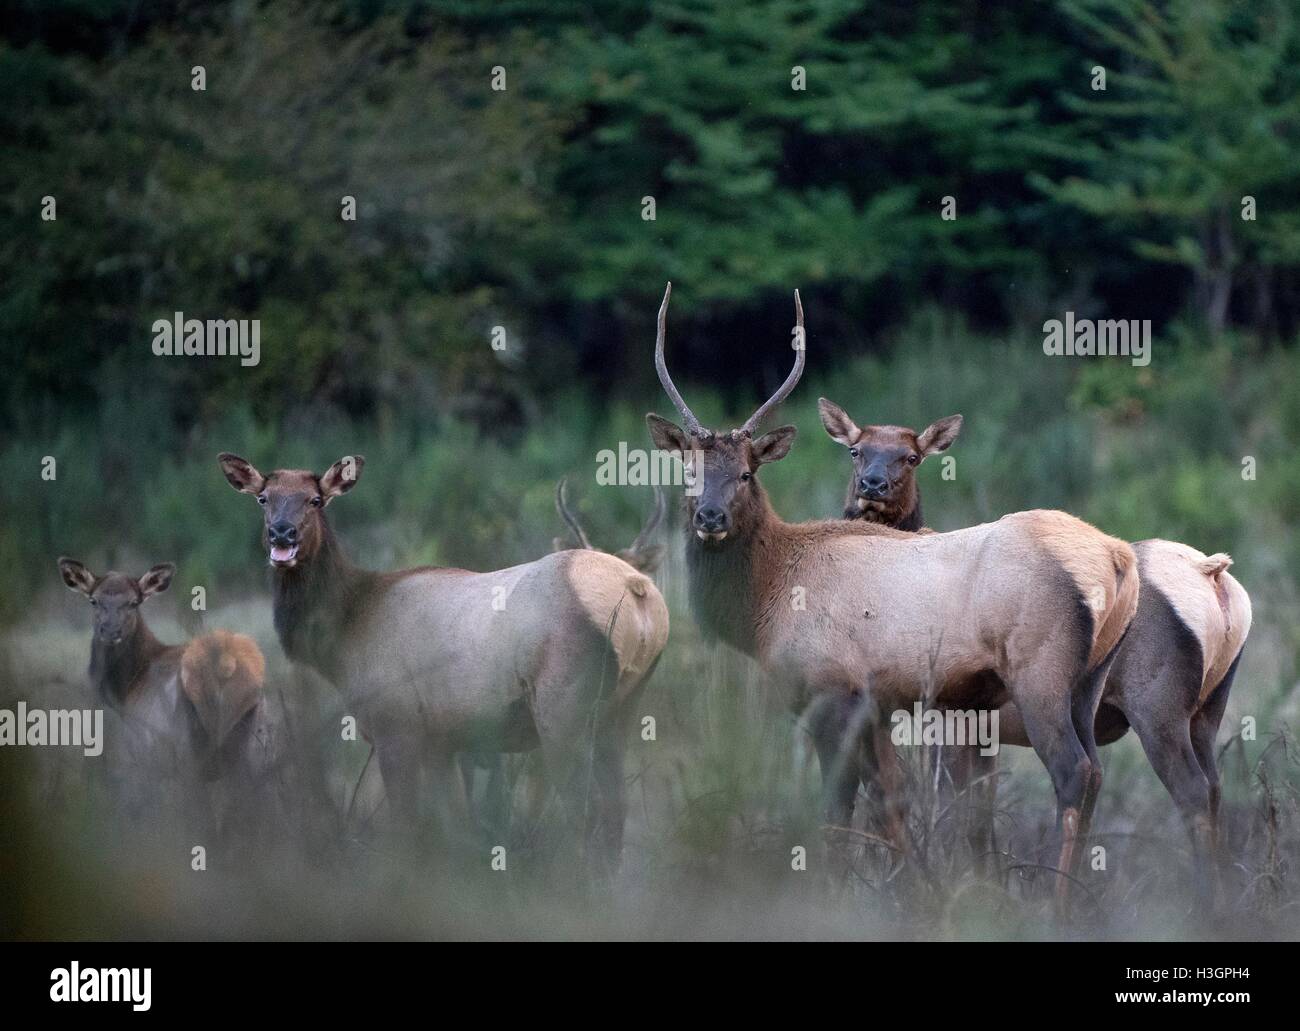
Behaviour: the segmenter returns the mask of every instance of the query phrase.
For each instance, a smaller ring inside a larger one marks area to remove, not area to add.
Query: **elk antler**
[[[804,368],[806,349],[806,336],[804,330],[804,316],[799,291],[795,290],[795,299],[798,335],[795,364],[791,372],[783,384],[769,400],[761,406],[745,423],[738,432],[742,434],[751,435],[768,412],[786,399],[800,379]]]
[[[592,549],[592,546],[576,518],[569,510],[566,505],[565,496],[566,478],[562,478],[557,484],[556,493],[556,506],[560,516],[577,538],[581,548],[586,549]]]
[[[654,509],[631,546],[629,550],[635,553],[641,551],[662,519],[665,509],[665,493],[661,487],[656,485],[654,489],[655,497],[655,504]]]
[[[666,315],[671,292],[671,282],[669,282],[658,315],[656,349],[656,368],[662,385],[685,422],[685,428],[688,433],[702,440],[712,439],[713,433],[703,427],[685,403],[681,395],[675,387],[666,367],[664,352],[666,332]]]

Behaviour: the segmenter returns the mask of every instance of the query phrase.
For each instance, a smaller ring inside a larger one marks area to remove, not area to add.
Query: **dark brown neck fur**
[[[843,515],[844,519],[875,523],[905,531],[918,531],[924,527],[919,489],[913,479],[908,491],[900,499],[883,502],[870,502],[866,508],[860,507],[855,488],[856,471],[851,478]]]
[[[754,480],[752,501],[740,512],[733,513],[733,532],[723,546],[709,546],[699,540],[687,520],[687,557],[691,603],[706,638],[720,640],[755,658],[760,658],[771,627],[782,611],[788,611],[795,582],[791,577],[803,557],[831,538],[845,536],[908,536],[889,527],[864,521],[828,520],[788,524],[774,511],[763,488]]]
[[[274,573],[273,618],[278,637],[286,654],[292,661],[310,666],[332,681],[337,677],[340,653],[349,629],[367,598],[383,578],[379,574],[360,569],[349,561],[328,523],[322,517],[320,521],[321,542],[313,556],[291,568],[275,568]]]
[[[181,646],[168,646],[159,641],[148,628],[144,618],[139,616],[134,634],[115,645],[107,642],[96,635],[93,640],[89,674],[92,687],[110,706],[120,711],[124,706],[131,692],[143,678],[151,664],[163,654]]]

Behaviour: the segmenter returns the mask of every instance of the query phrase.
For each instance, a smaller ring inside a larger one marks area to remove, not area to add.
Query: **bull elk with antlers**
[[[817,701],[812,729],[827,788],[828,814],[833,823],[848,823],[863,774],[862,711],[908,708],[935,682],[939,707],[992,707],[1011,699],[1018,704],[1029,739],[1051,776],[1058,802],[1059,870],[1073,873],[1101,778],[1092,725],[1107,671],[1138,604],[1138,577],[1132,548],[1063,512],[1029,511],[954,533],[917,536],[874,524],[843,521],[787,523],[776,514],[756,476],[763,465],[785,458],[797,431],[789,425],[756,436],[762,419],[791,393],[805,365],[803,310],[796,291],[795,365],[780,389],[737,429],[720,433],[700,425],[672,381],[663,358],[670,283],[659,311],[655,363],[662,385],[680,414],[684,427],[650,413],[646,418],[655,446],[687,457],[695,490],[686,497],[689,592],[704,632],[756,658],[790,705],[802,709]],[[1067,883],[1060,879],[1057,897],[1065,899]]]
[[[1133,623],[1118,651],[1104,689],[1094,728],[1099,745],[1111,743],[1133,727],[1155,772],[1175,802],[1188,827],[1199,863],[1212,862],[1217,852],[1219,779],[1214,744],[1252,620],[1250,596],[1228,570],[1232,560],[1225,554],[1206,555],[1181,543],[1154,539],[1134,543],[1142,589]],[[840,406],[822,397],[818,403],[826,434],[847,448],[853,464],[845,515],[910,530],[921,528],[920,497],[914,471],[928,455],[951,446],[962,426],[961,415],[941,419],[919,434],[905,427],[881,425],[858,426]],[[957,790],[983,778],[989,803],[979,805],[971,842],[978,855],[991,840],[992,789],[996,756],[979,756],[977,748],[958,748],[946,766]],[[1000,714],[1002,743],[1030,744],[1014,704],[1007,704]]]
[[[218,461],[232,487],[255,498],[263,510],[263,539],[274,574],[274,624],[288,658],[315,669],[340,690],[366,736],[373,742],[390,807],[407,824],[416,816],[422,766],[434,772],[444,815],[464,815],[463,783],[455,768],[456,753],[516,752],[540,748],[549,779],[585,823],[593,861],[613,864],[621,850],[625,804],[623,749],[633,707],[667,640],[667,608],[653,581],[617,558],[595,550],[565,551],[507,569],[481,573],[451,568],[423,567],[383,573],[359,569],[345,554],[326,517],[326,506],[356,486],[365,462],[360,456],[343,458],[321,474],[281,468],[264,475],[241,457],[223,452]]]

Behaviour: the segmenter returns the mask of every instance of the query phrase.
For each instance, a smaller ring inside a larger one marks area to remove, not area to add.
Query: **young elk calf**
[[[57,563],[65,586],[90,598],[94,620],[89,676],[95,692],[122,716],[126,737],[124,758],[145,777],[188,771],[206,778],[228,771],[260,779],[269,764],[270,733],[266,723],[263,690],[265,659],[253,640],[221,629],[178,645],[164,645],[151,632],[139,608],[146,599],[167,589],[176,569],[172,563],[156,565],[138,579],[113,571],[97,577],[78,561],[61,557]]]
[[[786,457],[796,432],[792,425],[755,436],[763,417],[790,393],[804,370],[803,312],[796,292],[797,340],[794,368],[781,388],[738,429],[719,433],[700,425],[666,372],[664,349],[668,288],[657,321],[656,367],[665,390],[684,420],[685,429],[652,413],[646,417],[656,447],[688,456],[698,496],[686,496],[689,584],[695,612],[705,632],[756,658],[791,705],[802,709],[816,702],[815,740],[828,790],[831,821],[844,824],[851,815],[862,769],[859,757],[864,711],[890,712],[921,700],[932,677],[939,688],[938,705],[956,708],[998,705],[1010,698],[1019,703],[1029,737],[1052,778],[1058,799],[1059,868],[1073,872],[1100,774],[1092,731],[1096,705],[1116,645],[1132,618],[1139,594],[1134,555],[1129,546],[1062,512],[1024,512],[956,533],[919,536],[864,522],[786,523],[774,512],[756,476],[762,466]]]
[[[1213,746],[1251,622],[1250,596],[1227,571],[1232,560],[1222,553],[1209,556],[1182,544],[1154,539],[1134,543],[1142,589],[1132,626],[1116,653],[1097,713],[1095,732],[1099,744],[1111,743],[1133,726],[1153,767],[1185,818],[1200,860],[1212,857],[1217,849],[1218,802],[1221,789]],[[853,464],[846,518],[870,520],[909,530],[921,529],[919,492],[914,471],[929,453],[948,448],[961,428],[961,415],[937,421],[921,433],[895,426],[857,426],[842,408],[822,397],[819,406],[824,427],[831,438],[848,448]],[[969,748],[956,750],[948,769],[958,790],[973,776],[991,776],[997,760]],[[1003,743],[1030,744],[1020,714],[1009,704],[1001,710],[1000,729]],[[992,807],[990,798],[974,837],[982,845],[990,840]]]
[[[326,506],[356,486],[365,461],[360,456],[341,459],[321,475],[283,468],[265,475],[235,454],[218,456],[224,475],[236,490],[254,496],[264,512],[263,538],[273,570],[275,627],[287,656],[316,670],[339,689],[375,750],[389,803],[399,819],[409,823],[416,813],[421,767],[427,762],[435,772],[442,808],[464,809],[462,782],[455,769],[455,753],[516,752],[539,747],[549,777],[574,813],[584,816],[593,860],[614,864],[621,850],[625,804],[622,755],[635,703],[667,640],[667,608],[653,581],[616,557],[592,550],[560,552],[530,563],[486,573],[430,566],[382,574],[361,569],[347,559],[325,515]]]

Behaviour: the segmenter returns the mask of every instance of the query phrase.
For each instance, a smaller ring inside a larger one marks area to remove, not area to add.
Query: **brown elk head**
[[[650,538],[662,520],[665,509],[665,496],[661,487],[655,486],[655,507],[632,544],[627,548],[613,553],[618,557],[643,573],[652,574],[661,563],[665,551],[662,545],[650,543]],[[575,515],[567,506],[565,495],[566,481],[561,478],[556,489],[556,505],[559,515],[572,532],[580,548],[595,550]],[[572,546],[565,538],[558,537],[553,539],[554,551],[567,550]]]
[[[360,477],[365,461],[362,456],[347,456],[334,463],[327,471],[319,476],[304,470],[277,470],[264,476],[245,459],[230,453],[220,453],[218,459],[225,477],[236,490],[253,495],[263,509],[265,528],[264,541],[272,567],[287,569],[309,562],[319,550],[326,533],[322,510],[334,499],[352,489]]]
[[[842,408],[824,397],[818,403],[823,426],[830,437],[847,448],[854,464],[845,516],[857,516],[900,527],[919,506],[914,470],[929,455],[946,450],[956,440],[964,421],[960,414],[937,420],[920,433],[905,427],[886,425],[857,426]]]
[[[88,597],[93,608],[95,637],[111,646],[133,638],[140,626],[139,606],[148,597],[166,590],[175,572],[175,565],[171,563],[156,564],[138,579],[112,571],[98,578],[81,562],[62,556],[57,563],[64,583],[69,588]]]
[[[755,476],[760,466],[783,458],[789,451],[797,431],[792,425],[781,426],[755,439],[754,433],[761,420],[790,394],[802,375],[805,359],[803,311],[798,291],[794,293],[797,319],[794,368],[780,388],[739,428],[722,434],[703,427],[686,405],[669,376],[664,358],[667,308],[671,292],[669,283],[658,316],[656,366],[662,385],[684,421],[684,428],[651,412],[646,417],[653,443],[661,450],[682,453],[693,488],[687,491],[688,523],[705,546],[720,546],[726,541],[742,538],[763,512],[763,496]]]

